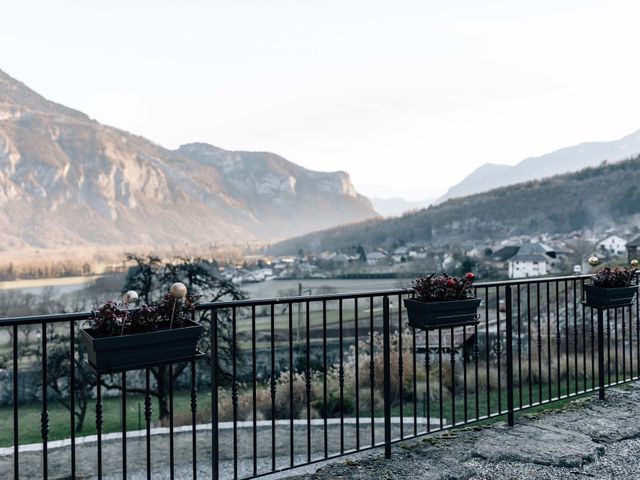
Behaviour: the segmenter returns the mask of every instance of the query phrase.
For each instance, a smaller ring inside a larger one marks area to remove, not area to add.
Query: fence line
[[[137,374],[103,374],[94,379],[95,388],[86,389],[88,376],[75,338],[84,321],[93,318],[93,312],[0,319],[0,331],[11,331],[12,377],[12,416],[2,428],[12,434],[13,470],[0,472],[5,477],[27,475],[37,467],[45,479],[49,473],[48,453],[63,444],[69,449],[68,472],[72,476],[114,473],[113,456],[121,456],[119,470],[125,479],[127,470],[142,468],[150,479],[158,467],[156,432],[168,432],[168,446],[163,444],[163,460],[172,479],[178,469],[189,464],[192,476],[252,478],[383,445],[388,458],[393,443],[502,416],[513,426],[517,412],[595,391],[603,398],[607,387],[638,379],[640,368],[640,317],[637,305],[596,311],[582,304],[586,276],[570,276],[475,284],[475,292],[482,300],[479,324],[423,332],[407,326],[403,300],[413,293],[406,289],[198,304],[195,316],[206,328],[201,347],[206,357],[159,369],[150,365]],[[38,361],[41,375],[40,422],[41,464],[22,460],[25,431],[33,431],[33,418],[20,413],[33,407],[19,404],[18,378],[34,367],[19,357],[23,326],[40,327]],[[77,409],[88,401],[94,421],[85,433],[94,434],[96,462],[88,466],[76,459],[76,449],[87,440],[76,441]],[[127,432],[127,417],[138,399],[140,425],[144,413],[144,428],[119,436],[120,446],[111,437],[113,431]],[[63,373],[51,368],[61,347],[68,360]],[[154,422],[153,397],[168,410],[161,422]],[[57,399],[68,404],[67,425],[53,409]],[[143,465],[128,456],[128,449],[141,448],[145,453]],[[191,431],[190,445],[176,444],[173,436]],[[50,340],[64,331],[68,345],[55,344]],[[120,404],[115,409],[108,394],[118,391]],[[50,436],[68,438],[66,442],[49,444]],[[164,393],[159,392],[161,375],[168,379]],[[145,441],[141,447],[131,445],[137,439]]]

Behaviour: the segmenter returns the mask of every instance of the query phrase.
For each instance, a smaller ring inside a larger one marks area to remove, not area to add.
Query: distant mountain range
[[[487,163],[479,167],[458,184],[450,188],[444,196],[436,202],[440,203],[452,198],[461,197],[490,190],[499,187],[528,181],[579,170],[586,167],[597,166],[604,161],[615,162],[640,154],[640,130],[615,141],[605,142],[589,142],[565,148],[537,157],[530,157],[513,166]]]
[[[0,243],[5,249],[24,246],[47,247],[57,246],[209,243],[216,242],[241,243],[279,239],[378,216],[369,200],[356,192],[346,172],[327,173],[308,170],[272,153],[231,151],[200,143],[185,145],[176,150],[168,150],[142,137],[99,123],[80,112],[47,100],[0,70]]]
[[[637,225],[640,218],[640,156],[633,159],[586,169],[576,172],[499,188],[487,192],[449,200],[414,213],[395,218],[370,220],[355,224],[331,229],[284,241],[273,246],[270,251],[275,254],[296,252],[302,247],[305,252],[338,251],[355,250],[355,246],[393,248],[412,242],[427,242],[437,245],[446,245],[499,240],[518,235],[536,236],[545,233],[567,233],[575,230],[615,228],[619,230],[626,226]]]

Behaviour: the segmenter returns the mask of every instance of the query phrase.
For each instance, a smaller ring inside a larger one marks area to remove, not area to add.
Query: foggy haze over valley
[[[273,153],[229,151],[203,143],[186,144],[175,150],[168,150],[139,136],[98,123],[82,113],[47,100],[0,70],[0,165],[0,197],[3,227],[0,235],[6,248],[80,246],[102,245],[107,246],[147,245],[152,248],[177,242],[192,245],[270,243],[299,235],[383,216],[397,216],[409,211],[427,208],[434,200],[407,201],[401,198],[366,198],[355,190],[347,172],[324,173],[307,170]],[[486,165],[473,172],[436,202],[524,181],[534,180],[607,162],[613,163],[640,153],[640,131],[616,141],[586,143],[522,161],[515,166]],[[384,164],[371,168],[384,169]]]

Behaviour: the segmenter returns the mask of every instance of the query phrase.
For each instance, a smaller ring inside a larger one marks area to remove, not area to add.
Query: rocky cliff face
[[[373,208],[369,200],[356,192],[346,172],[316,172],[305,169],[275,154],[262,152],[230,152],[205,144],[189,144],[178,148],[177,153],[215,171],[216,176],[220,181],[220,187],[232,198],[236,199],[244,209],[251,212],[264,228],[264,235],[273,230],[280,236],[293,236],[296,230],[316,230],[323,225],[351,223],[372,216]],[[295,211],[295,221],[290,217]]]
[[[356,193],[346,173],[312,172],[271,153],[231,152],[206,144],[190,144],[173,151],[165,149],[141,137],[97,123],[82,113],[48,101],[22,84],[0,71],[0,239],[6,246],[50,246],[92,244],[159,244],[266,241],[372,217],[376,215],[369,201]]]

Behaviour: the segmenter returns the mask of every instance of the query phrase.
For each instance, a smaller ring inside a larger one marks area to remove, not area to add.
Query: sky
[[[196,140],[232,150],[272,151],[307,168],[326,171],[346,170],[359,191],[369,196],[426,199],[441,194],[485,162],[514,164],[523,159],[582,142],[618,139],[640,128],[640,69],[637,27],[640,16],[640,1],[518,1],[238,0],[220,1],[111,0],[107,2],[20,0],[2,5],[0,36],[0,68],[48,98],[84,112],[99,121],[144,136],[170,149]]]

